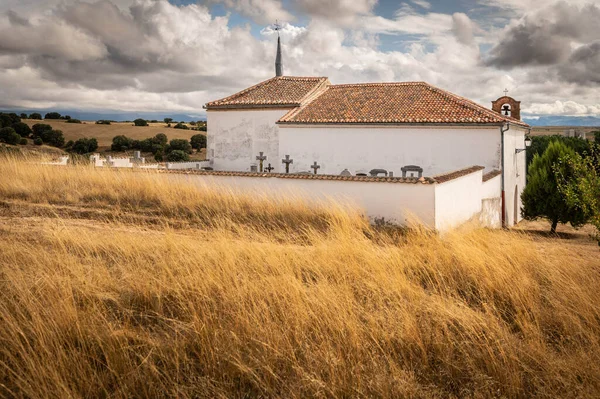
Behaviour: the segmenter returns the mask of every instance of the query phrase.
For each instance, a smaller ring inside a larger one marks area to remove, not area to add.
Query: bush
[[[0,113],[0,128],[5,127],[10,127],[15,123],[9,115],[4,113]]]
[[[207,144],[207,139],[205,135],[201,134],[197,134],[192,136],[190,140],[192,148],[199,150],[202,148],[206,148]]]
[[[173,128],[176,129],[180,129],[189,130],[189,127],[181,122],[177,123]]]
[[[80,124],[82,123],[81,120],[77,119],[67,119],[67,123],[73,123]]]
[[[112,141],[111,150],[114,151],[126,151],[132,148],[133,140],[123,135],[118,135],[120,136],[115,136]]]
[[[111,125],[111,121],[107,120],[99,120],[95,122],[97,123],[95,124],[110,125]]]
[[[21,145],[26,145],[28,144],[28,140],[25,138],[21,138],[20,142],[18,143]]]
[[[19,144],[21,140],[21,136],[11,127],[5,127],[1,129],[0,130],[0,141],[8,144],[15,145]]]
[[[35,139],[34,137],[33,143],[36,145],[42,145],[43,143],[43,139],[42,141],[41,137],[36,137]]]
[[[64,136],[62,131],[58,130],[48,130],[43,132],[40,136],[44,143],[56,147],[61,147],[64,145],[65,141]]]
[[[206,132],[207,130],[207,126],[205,125],[201,125],[203,126],[199,126],[198,129],[200,131],[202,131]]]
[[[141,140],[139,143],[139,149],[143,152],[153,152],[153,146],[155,145],[153,139],[151,138],[146,138],[148,139]]]
[[[137,126],[148,126],[148,124],[146,120],[139,118],[135,120],[134,121],[134,125]]]
[[[39,113],[32,113],[29,115],[29,119],[40,120],[42,119],[42,115]]]
[[[45,114],[44,119],[51,119],[56,120],[61,118],[61,117],[60,113],[54,112],[49,112],[51,113],[46,113],[46,116]]]
[[[196,126],[198,124],[194,121],[192,121],[188,123],[192,126]]]
[[[39,124],[34,124],[32,127],[33,136],[36,137],[41,137],[44,132],[52,130],[52,129],[51,125],[38,123]]]
[[[596,144],[600,145],[600,131],[596,131],[592,132],[593,135],[594,136],[594,140]]]
[[[67,115],[63,116],[61,116],[61,119],[68,120],[72,119],[71,116]]]
[[[568,204],[566,197],[559,191],[557,173],[567,179],[569,178],[569,172],[566,168],[556,169],[559,165],[559,160],[564,157],[575,157],[575,151],[560,141],[551,141],[542,155],[535,155],[529,169],[526,186],[521,196],[523,204],[522,214],[525,219],[534,220],[540,217],[547,217],[551,222],[551,233],[555,233],[558,223],[571,223],[574,227],[581,226],[586,220],[584,213]]]
[[[20,122],[13,124],[12,127],[20,136],[24,137],[28,137],[32,134],[32,129],[26,123],[22,122]]]
[[[81,138],[74,142],[71,150],[78,154],[85,154],[90,153],[96,151],[98,147],[98,143],[96,138]]]
[[[172,162],[189,161],[189,155],[185,152],[181,150],[173,150],[167,155],[167,161]]]
[[[69,140],[69,142],[68,140],[64,147],[67,149],[69,149],[73,147],[74,143],[74,141],[73,140]]]
[[[164,123],[168,124],[169,126],[170,124],[173,120],[172,118],[164,118]]]
[[[167,145],[168,139],[168,137],[163,133],[158,133],[153,139],[154,143],[163,146],[163,147]]]
[[[178,151],[182,151],[188,154],[192,152],[192,147],[189,141],[188,141],[184,139],[172,139],[169,144],[169,148],[167,152]]]
[[[23,119],[27,119],[27,114],[23,113],[21,113],[20,116],[21,120]]]
[[[154,153],[154,159],[158,162],[162,162],[164,159],[164,153],[162,147],[158,151]]]

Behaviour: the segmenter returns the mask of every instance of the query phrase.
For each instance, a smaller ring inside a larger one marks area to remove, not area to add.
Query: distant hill
[[[103,113],[83,111],[59,109],[12,109],[8,108],[3,110],[3,112],[14,112],[18,114],[23,113],[30,114],[34,112],[38,112],[43,115],[48,112],[57,112],[63,115],[67,115],[77,119],[91,121],[101,120],[124,121],[132,121],[138,118],[149,120],[155,120],[162,121],[166,118],[172,118],[175,122],[183,121],[188,122],[193,121],[206,120],[206,115],[197,114],[193,115],[185,114],[177,114],[166,112],[128,112],[109,110]]]
[[[600,117],[588,116],[577,117],[571,116],[542,116],[538,118],[533,118],[523,117],[524,121],[532,126],[579,126],[596,127],[600,127]]]

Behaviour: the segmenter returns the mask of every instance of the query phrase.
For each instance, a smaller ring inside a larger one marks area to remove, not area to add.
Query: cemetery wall
[[[483,182],[482,184],[483,171],[480,170],[443,183],[435,184],[435,228],[440,231],[445,231],[453,228],[471,219],[482,211],[482,202]]]
[[[315,160],[321,167],[318,173],[329,174],[339,174],[346,168],[353,174],[369,171],[378,168],[393,172],[395,176],[401,176],[401,167],[408,165],[416,165],[422,167],[424,176],[431,176],[473,165],[482,165],[488,171],[500,168],[501,139],[499,126],[487,127],[472,127],[458,126],[454,127],[416,126],[407,127],[391,126],[378,126],[320,125],[283,125],[279,131],[280,152],[279,159],[288,153],[294,161],[290,168],[290,172],[311,171],[310,166]]]
[[[525,149],[524,139],[527,129],[511,125],[509,130],[505,134],[505,146],[504,151],[505,157],[504,168],[505,182],[504,180],[505,200],[505,213],[507,226],[512,226],[522,220],[520,210],[522,206],[521,195],[526,183],[526,151],[516,153],[514,149]]]
[[[275,123],[290,109],[278,109],[267,108],[256,110],[207,110],[207,120],[209,131],[207,138],[207,158],[210,159],[215,170],[244,171],[251,171],[251,165],[258,165],[256,157],[262,151],[267,158],[263,166],[271,163],[274,168],[273,172],[280,172],[282,164],[279,155],[279,126]]]
[[[166,169],[171,170],[188,169],[192,169],[201,170],[202,167],[209,167],[211,162],[207,161],[190,161],[188,162],[170,162],[166,163]]]

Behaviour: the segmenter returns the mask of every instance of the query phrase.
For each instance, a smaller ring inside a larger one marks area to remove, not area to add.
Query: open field
[[[532,136],[553,135],[563,135],[565,130],[573,129],[579,131],[586,132],[588,140],[593,140],[593,135],[590,135],[590,133],[596,131],[600,131],[600,127],[596,127],[562,126],[532,126],[531,132]]]
[[[417,228],[411,230],[375,229],[357,211],[334,203],[315,208],[291,199],[236,196],[217,189],[176,184],[162,174],[78,167],[46,167],[13,159],[0,159],[0,234],[0,397],[392,397],[431,398],[454,397],[600,397],[600,308],[597,301],[600,282],[600,249],[586,234],[561,227],[562,235],[553,238],[541,232],[549,226],[534,222],[514,231],[489,231],[470,226],[442,236]]]
[[[143,139],[152,137],[159,133],[163,133],[167,135],[169,139],[181,138],[188,139],[195,134],[202,133],[197,131],[169,128],[163,123],[152,123],[145,127],[134,126],[133,123],[114,122],[110,125],[98,125],[93,121],[86,121],[82,124],[68,123],[63,120],[35,120],[27,119],[22,121],[31,126],[37,123],[49,124],[55,129],[63,131],[66,141],[71,140],[75,140],[85,137],[95,137],[98,141],[100,151],[110,148],[113,136],[124,135],[136,139]]]

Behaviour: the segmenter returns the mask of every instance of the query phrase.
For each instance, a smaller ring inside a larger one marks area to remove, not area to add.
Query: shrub
[[[192,136],[190,140],[192,148],[199,150],[202,148],[206,148],[207,144],[207,139],[205,135],[201,134],[197,134]]]
[[[121,135],[113,137],[111,148],[112,151],[124,151],[128,150],[132,148],[133,140],[124,135]]]
[[[594,131],[593,133],[592,131],[594,138],[594,140],[596,144],[600,145],[600,131]]]
[[[12,124],[13,124],[21,122],[21,118],[15,113],[9,113],[8,115],[12,122]]]
[[[178,123],[172,128],[176,129],[180,129],[189,130],[189,127],[183,123],[181,122]]]
[[[154,143],[165,147],[168,141],[168,137],[163,133],[160,133],[156,135],[155,136],[153,139]]]
[[[189,141],[184,139],[172,139],[169,144],[169,148],[168,152],[177,151],[182,151],[188,154],[192,152],[192,147]]]
[[[47,130],[42,133],[40,137],[42,138],[43,142],[49,145],[57,147],[61,147],[64,145],[65,141],[64,136],[62,131],[58,130]]]
[[[194,121],[192,121],[188,123],[192,126],[196,126],[198,124]]]
[[[172,118],[164,118],[164,122],[169,125],[173,120]]]
[[[25,138],[21,138],[20,142],[18,143],[21,145],[26,145],[28,144],[28,140]]]
[[[51,113],[46,113],[46,116],[45,114],[44,119],[60,119],[61,117],[60,113],[54,112],[49,112]]]
[[[21,113],[20,116],[21,119],[27,119],[27,114],[23,113]]]
[[[24,137],[28,137],[32,134],[32,129],[26,123],[22,122],[20,122],[13,124],[12,127],[20,136]]]
[[[41,137],[41,136],[45,131],[49,131],[53,129],[50,125],[38,123],[39,124],[34,124],[32,127],[33,136],[36,137]]]
[[[61,119],[68,120],[72,119],[71,116],[67,115],[63,115],[65,116],[61,116]]]
[[[11,127],[5,127],[1,129],[0,130],[0,141],[1,141],[8,144],[15,145],[19,144],[21,140],[21,136]]]
[[[4,113],[0,113],[0,128],[5,127],[11,127],[13,123],[14,123],[12,119],[9,115]]]
[[[166,147],[159,144],[153,144],[151,148],[152,155],[153,154],[157,155],[160,151],[160,153],[164,153]]]
[[[110,125],[111,125],[111,121],[107,120],[99,120],[95,122],[97,123],[95,124]]]
[[[152,152],[154,144],[154,142],[152,138],[146,138],[148,139],[141,140],[139,143],[139,149],[143,152]]]
[[[32,113],[29,115],[29,119],[40,120],[42,119],[42,115],[39,113]]]
[[[202,131],[206,132],[207,130],[207,126],[205,125],[201,125],[203,126],[199,126],[198,129],[200,131]]]
[[[164,153],[162,147],[161,148],[161,149],[154,153],[154,159],[158,162],[162,162],[164,159]]]
[[[85,154],[90,153],[96,151],[98,147],[98,143],[96,138],[81,138],[74,142],[71,150],[78,154]]]
[[[42,145],[43,143],[43,139],[42,141],[41,137],[36,137],[35,139],[34,137],[33,143],[36,145]]]
[[[172,150],[167,156],[167,160],[171,162],[188,161],[189,161],[189,154],[181,150]]]
[[[67,119],[67,123],[73,123],[80,124],[82,123],[81,120],[77,119]]]
[[[70,149],[72,146],[73,148],[74,142],[73,140],[72,140],[70,140],[65,144],[65,148]]]
[[[575,157],[575,151],[560,141],[551,141],[542,155],[535,155],[528,171],[527,184],[521,196],[523,204],[522,214],[525,219],[534,220],[540,217],[547,217],[551,222],[551,233],[555,233],[558,223],[570,223],[575,227],[582,225],[586,220],[585,214],[569,205],[564,195],[559,191],[557,173],[568,179],[570,171],[566,168],[557,169],[559,160],[563,157]]]
[[[135,120],[134,121],[134,125],[137,126],[148,126],[148,124],[146,120],[139,118]]]

